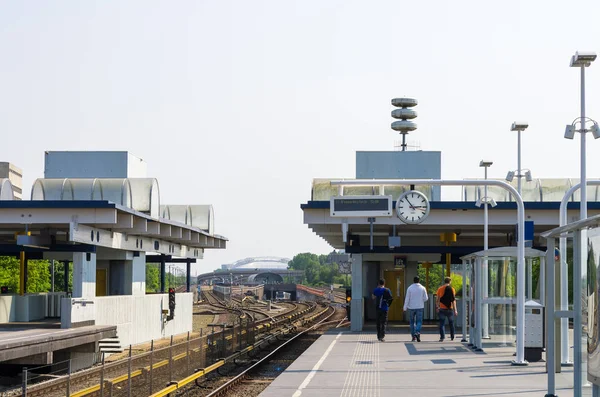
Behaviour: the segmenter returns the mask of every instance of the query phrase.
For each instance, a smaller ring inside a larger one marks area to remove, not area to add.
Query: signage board
[[[393,204],[392,196],[335,196],[330,198],[330,217],[390,217],[393,215],[392,202]]]
[[[394,256],[394,268],[397,269],[404,269],[406,266],[406,256]]]

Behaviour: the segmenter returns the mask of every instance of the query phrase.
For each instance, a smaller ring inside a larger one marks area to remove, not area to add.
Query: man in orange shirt
[[[456,291],[450,286],[451,280],[450,276],[444,279],[444,284],[436,291],[437,299],[436,303],[439,319],[440,342],[443,342],[445,338],[445,321],[447,317],[449,323],[451,340],[454,340],[455,335],[454,316],[457,315],[456,301],[455,297]]]

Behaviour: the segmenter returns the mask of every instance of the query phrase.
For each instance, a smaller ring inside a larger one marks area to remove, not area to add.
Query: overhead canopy
[[[471,259],[485,257],[518,257],[518,247],[514,246],[507,246],[505,247],[498,247],[473,253],[465,256],[461,257],[461,259]],[[546,255],[546,252],[531,248],[527,247],[525,249],[525,257],[527,258],[542,257]]]

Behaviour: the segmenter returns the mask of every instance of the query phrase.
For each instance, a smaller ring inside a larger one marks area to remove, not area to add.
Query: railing
[[[102,356],[100,365],[77,372],[72,369],[83,364],[77,360],[69,360],[45,366],[23,369],[23,377],[22,396],[34,397],[39,396],[58,395],[71,397],[98,396],[122,397],[134,395],[150,395],[167,386],[173,381],[187,377],[218,362],[223,358],[248,347],[255,343],[256,334],[270,328],[265,326],[257,326],[251,321],[239,320],[238,324],[223,327],[218,326],[208,333],[179,335],[168,340],[151,341],[146,351],[135,354],[131,346],[128,351],[128,357],[110,362]]]

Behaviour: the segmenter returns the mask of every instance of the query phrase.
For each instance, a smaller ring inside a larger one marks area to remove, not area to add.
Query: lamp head
[[[592,127],[590,129],[594,138],[596,139],[600,138],[600,128],[597,123],[594,123]]]
[[[531,182],[532,181],[532,177],[531,172],[532,171],[528,170],[525,173],[525,178],[527,182]]]
[[[567,125],[565,129],[564,138],[569,139],[573,139],[574,137],[575,131],[575,127],[572,125]]]
[[[528,123],[526,122],[513,122],[512,126],[511,127],[511,131],[523,131],[528,128]]]
[[[512,182],[514,178],[514,173],[515,175],[514,171],[509,171],[507,174],[506,178],[505,178],[507,182]]]
[[[481,160],[479,166],[482,167],[490,167],[493,163],[494,162],[490,161]]]
[[[570,64],[571,67],[588,67],[595,60],[597,56],[596,53],[592,52],[582,52],[578,51],[572,56]]]

